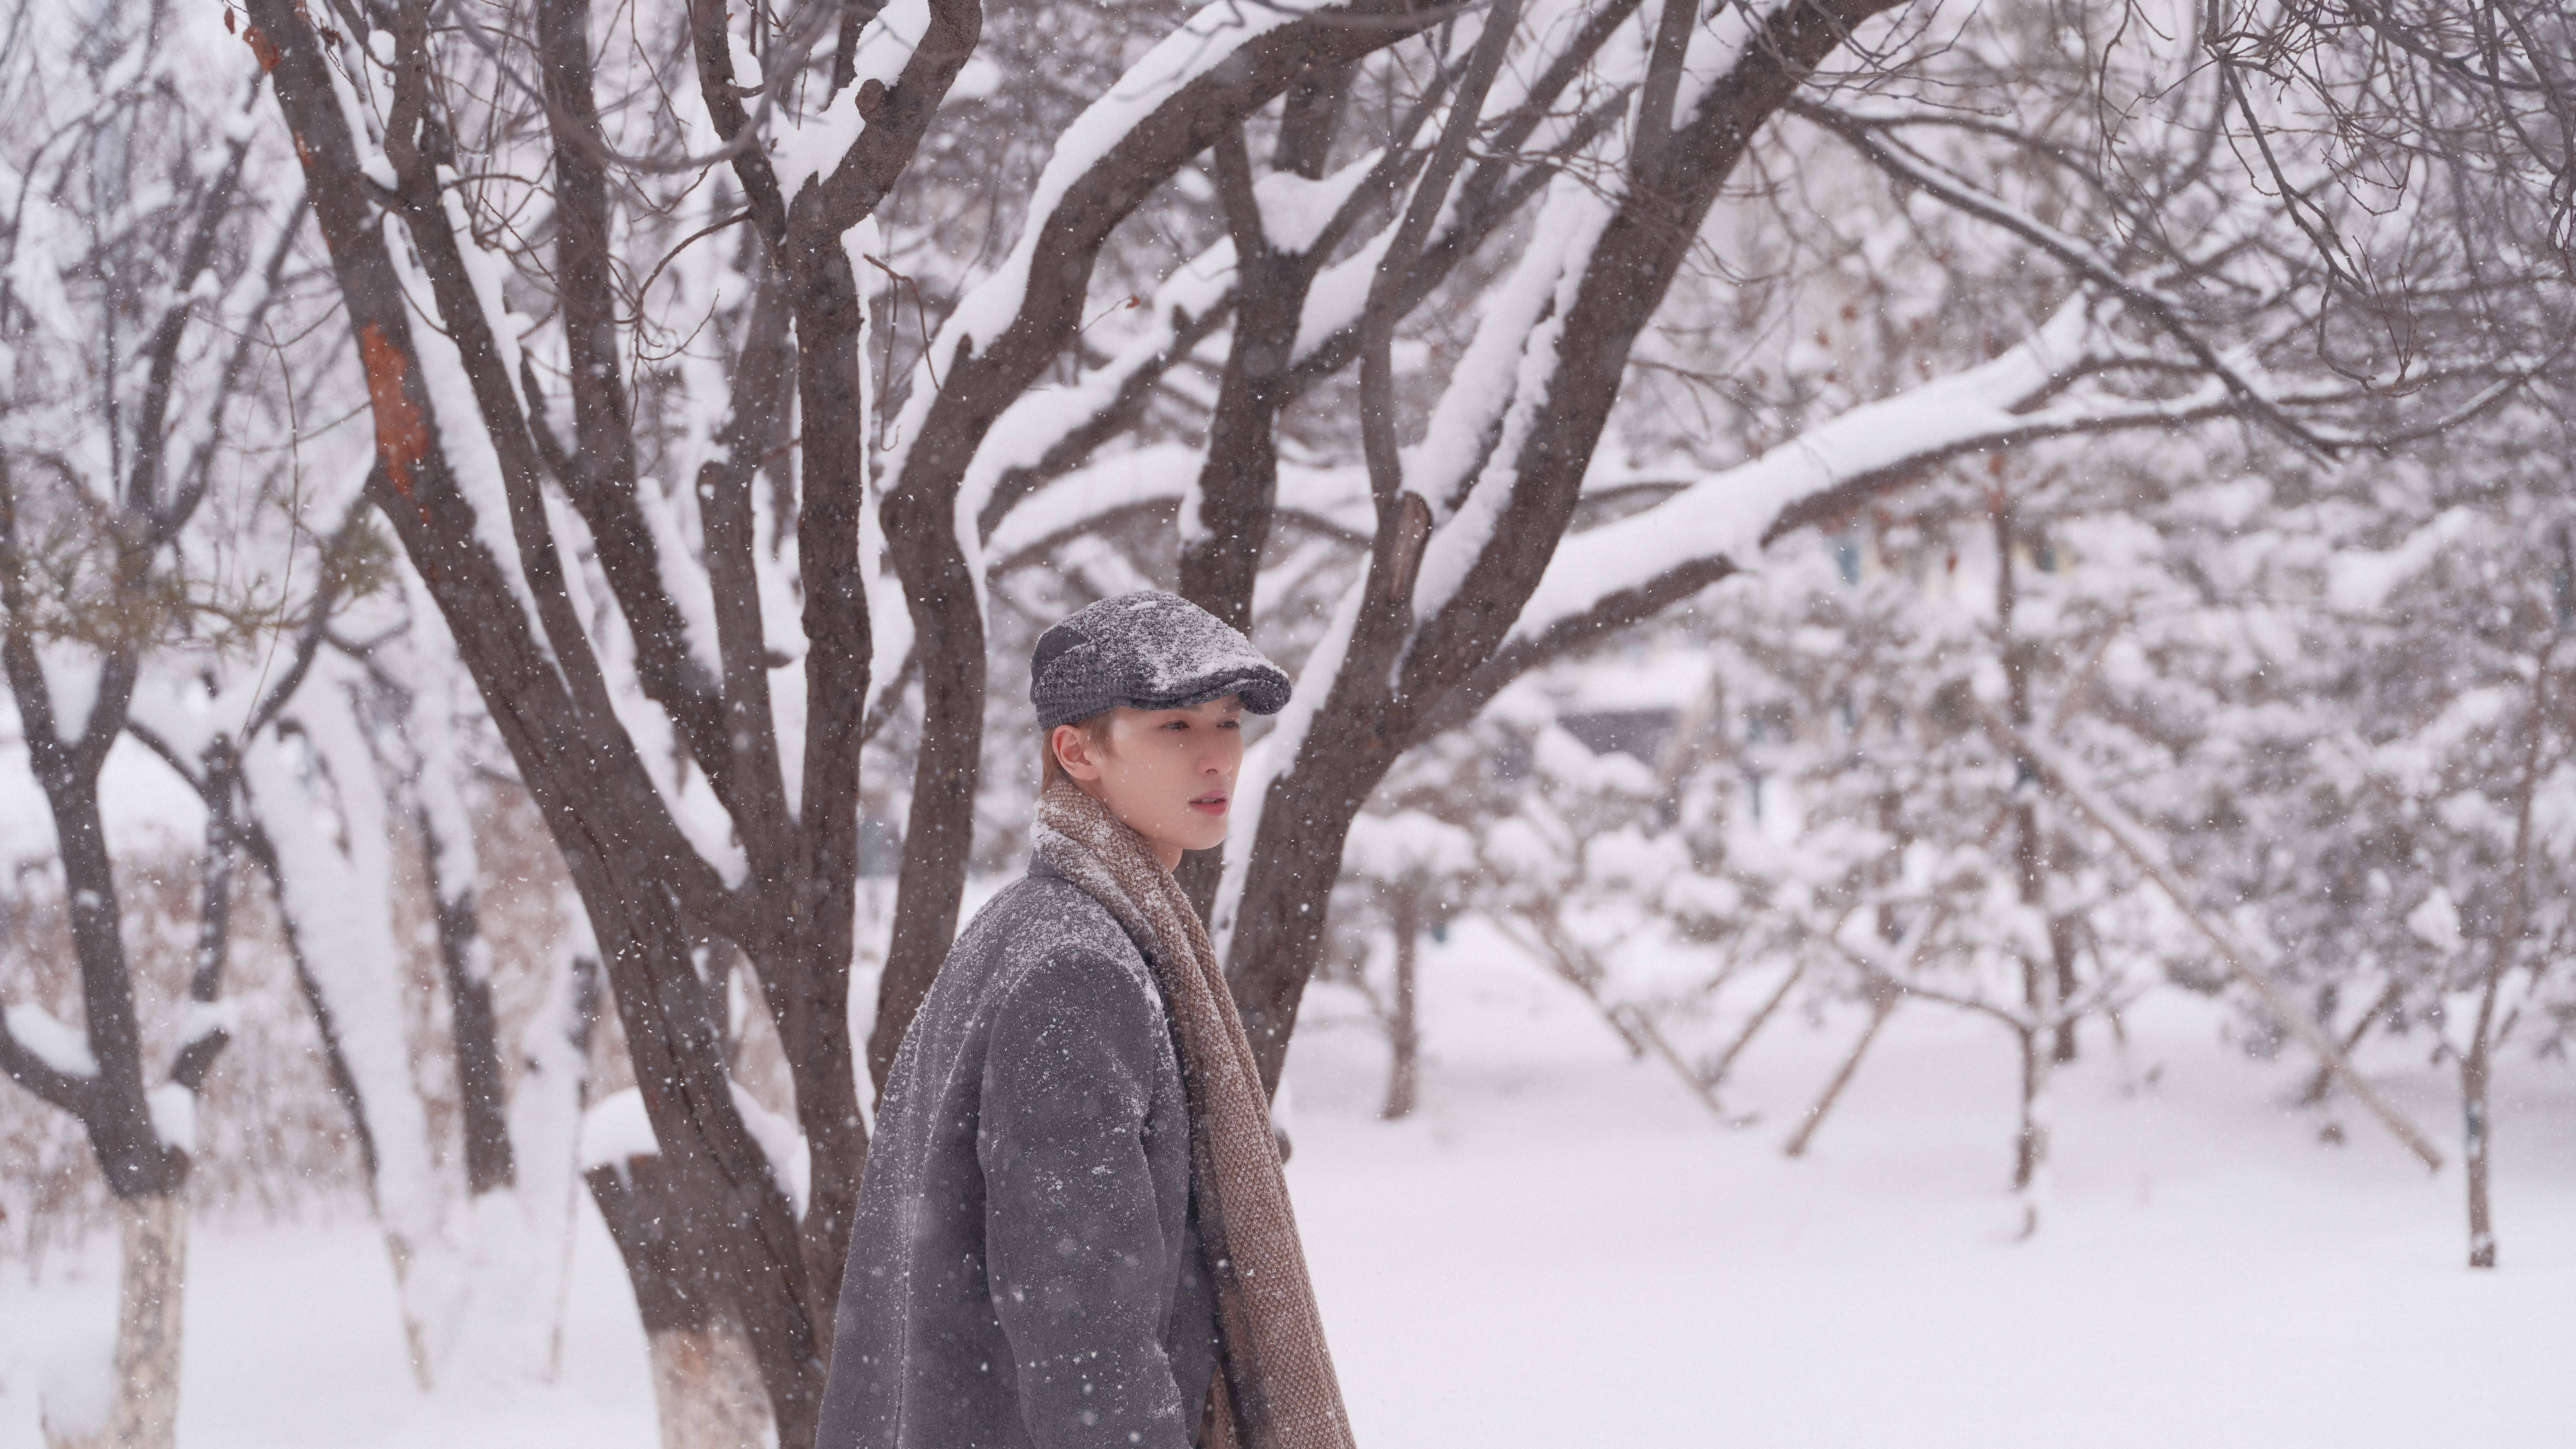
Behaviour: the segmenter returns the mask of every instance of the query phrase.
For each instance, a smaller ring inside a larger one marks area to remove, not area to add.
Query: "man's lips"
[[[1228,797],[1222,794],[1214,794],[1196,798],[1188,802],[1189,808],[1202,814],[1215,815],[1223,815],[1228,811]]]

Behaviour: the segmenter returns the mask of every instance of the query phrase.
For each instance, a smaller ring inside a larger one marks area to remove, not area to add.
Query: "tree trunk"
[[[187,1215],[183,1191],[117,1201],[123,1255],[116,1360],[119,1401],[110,1423],[112,1441],[122,1449],[161,1449],[174,1444],[181,1360]]]
[[[2464,1163],[2467,1188],[2469,1243],[2468,1266],[2492,1270],[2498,1263],[2491,1211],[2489,1161],[2489,1101],[2490,1055],[2483,1030],[2461,1059],[2464,1124]]]
[[[2403,981],[2392,980],[2375,1002],[2354,1024],[2340,1044],[2342,1052],[2348,1059],[2376,1022],[2403,999]],[[2298,1106],[2311,1107],[2323,1104],[2333,1092],[2334,1079],[2331,1067],[2320,1065],[2298,1099]]]
[[[2048,931],[2055,978],[2056,999],[2060,1005],[2073,998],[2077,985],[2075,970],[2075,923],[2070,917],[2050,917]],[[2076,1023],[2072,1015],[2063,1015],[2054,1028],[2053,1062],[2070,1063],[2078,1059]]]
[[[758,1362],[748,1337],[729,1302],[683,1175],[655,1156],[591,1168],[585,1179],[626,1265],[647,1338],[663,1449],[752,1449],[779,1442]]]
[[[979,779],[987,666],[985,635],[974,584],[944,512],[954,512],[953,487],[926,505],[901,494],[889,495],[883,509],[890,550],[906,591],[916,632],[924,714],[896,891],[895,920],[881,977],[877,1013],[865,1049],[872,1082],[882,1091],[905,1032],[954,938],[972,849],[974,799]]]
[[[515,1165],[507,1127],[508,1106],[497,1040],[492,986],[480,937],[474,882],[441,881],[438,874],[438,843],[424,815],[425,862],[435,908],[442,977],[450,998],[452,1032],[468,1190],[475,1196],[511,1187],[515,1180]]]
[[[2046,1196],[2050,1137],[2044,1094],[2051,1056],[2043,1029],[2028,1026],[2018,1031],[2022,1060],[2020,1109],[2013,1188],[2022,1210],[2020,1235],[2026,1238],[2036,1233]]]
[[[648,1348],[663,1449],[760,1449],[775,1442],[760,1373],[746,1336],[731,1312],[716,1313],[701,1329],[660,1329],[648,1333]]]
[[[183,1193],[175,1192],[114,1199],[121,1240],[118,1326],[114,1350],[114,1400],[101,1418],[72,1406],[75,1420],[67,1423],[55,1403],[45,1406],[45,1435],[50,1449],[173,1449],[178,1408],[187,1217]]]
[[[2022,1059],[2019,1126],[2017,1131],[2013,1188],[2022,1208],[2021,1237],[2030,1237],[2038,1228],[2049,1144],[2042,1099],[2050,1063],[2061,1048],[2072,1056],[2072,1035],[2056,1037],[2067,1028],[2055,1020],[2065,958],[2045,963],[2023,951],[2021,958],[2026,1018],[2017,1031]],[[2013,632],[2018,593],[2013,552],[2015,533],[2011,507],[2000,485],[1990,495],[1991,520],[1997,554],[1997,644],[2007,684],[2007,712],[2016,729],[2028,729],[2032,720],[2028,653]],[[2026,910],[2044,912],[2047,850],[2032,795],[2040,779],[2034,760],[2017,753],[2012,812],[2018,899]],[[2048,923],[2053,955],[2059,939],[2055,921]]]
[[[289,124],[367,380],[377,442],[376,500],[425,583],[558,847],[598,939],[635,1070],[668,1160],[720,1214],[720,1241],[728,1279],[783,1421],[809,1435],[821,1386],[828,1299],[811,1293],[797,1217],[735,1109],[691,965],[691,949],[708,935],[748,929],[730,892],[678,827],[622,725],[566,578],[519,385],[510,377],[446,211],[433,159],[439,134],[389,133],[383,145],[400,184],[396,198],[439,308],[433,325],[452,340],[473,409],[442,420],[415,336],[415,319],[313,16],[290,0],[248,0],[278,103]],[[535,609],[527,612],[490,542],[493,520],[461,488],[439,427],[465,426],[476,411],[498,459],[503,515]],[[686,727],[695,763],[734,787],[728,731],[678,665],[649,679]],[[405,6],[396,14],[397,73],[405,87],[429,84],[426,13]],[[640,553],[608,570],[612,587],[640,599],[656,578]],[[817,1200],[857,1171],[817,1143]],[[825,787],[808,773],[807,810],[822,810]],[[629,638],[663,650],[664,636],[639,628]],[[651,611],[620,597],[630,621]]]
[[[1381,1116],[1386,1120],[1400,1120],[1412,1114],[1417,1104],[1419,1068],[1419,1033],[1416,974],[1420,917],[1419,890],[1403,887],[1394,894],[1392,917],[1395,951],[1395,978],[1393,1008],[1388,1027],[1392,1055],[1387,1099]]]
[[[1222,846],[1215,849],[1184,852],[1182,863],[1174,873],[1186,897],[1203,921],[1211,921],[1225,869]]]

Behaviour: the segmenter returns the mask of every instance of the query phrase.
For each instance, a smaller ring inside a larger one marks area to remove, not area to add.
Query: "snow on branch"
[[[661,1156],[660,1144],[640,1091],[629,1087],[592,1104],[581,1113],[578,1129],[578,1164],[583,1174],[605,1166],[625,1176],[632,1162]],[[751,1141],[800,1218],[805,1214],[810,1194],[810,1148],[792,1118],[770,1111],[739,1083],[729,1082],[730,1094]]]
[[[988,544],[1012,508],[1032,488],[1043,484],[1063,453],[1081,446],[1094,432],[1113,429],[1142,388],[1148,388],[1207,334],[1231,306],[1239,278],[1233,241],[1224,238],[1177,269],[1151,297],[1146,325],[1107,362],[1087,370],[1070,386],[1034,389],[1018,398],[996,420],[979,446],[961,487],[960,517],[973,517]]]
[[[2090,349],[2103,340],[2084,298],[2071,301],[2022,343],[1983,365],[1850,410],[1747,462],[1702,478],[1652,508],[1564,539],[1507,638],[1504,659],[1537,646],[1551,654],[1603,624],[1630,621],[1618,605],[1623,596],[1660,594],[1692,578],[1691,591],[1748,565],[1762,546],[1782,533],[1951,456],[2067,433],[2184,423],[2234,410],[2234,399],[2217,383],[2172,400],[2135,402],[2063,395],[2036,407],[2090,360]]]
[[[0,1015],[0,1027],[17,1045],[55,1073],[66,1078],[94,1079],[100,1068],[85,1033],[57,1019],[40,1006],[22,1003],[8,1006]]]
[[[1091,449],[1121,428],[1151,388],[1231,311],[1241,279],[1234,241],[1226,237],[1185,264],[1151,298],[1148,325],[1113,357],[1065,387],[1033,391],[1011,404],[980,443],[961,492],[960,513],[973,512],[987,543],[1021,499],[1085,462]],[[1594,81],[1625,94],[1623,78],[1634,62],[1595,55],[1635,10],[1633,0],[1598,14],[1562,0],[1533,9],[1535,30],[1577,32],[1560,48],[1516,55],[1482,107],[1493,151],[1443,207],[1402,291],[1407,312],[1428,296],[1433,283],[1508,214],[1538,193],[1559,160],[1597,140],[1615,107],[1563,116],[1551,105],[1587,61],[1595,64]],[[1320,180],[1274,170],[1251,187],[1265,242],[1275,252],[1329,252],[1360,219],[1371,199],[1397,189],[1420,156],[1400,145],[1367,151]],[[1310,386],[1349,362],[1369,288],[1392,235],[1392,221],[1350,256],[1323,268],[1302,309],[1291,361],[1300,387]]]
[[[807,186],[821,183],[851,161],[853,150],[870,125],[875,107],[862,112],[852,92],[872,84],[881,89],[895,85],[934,24],[929,0],[893,0],[868,21],[854,49],[852,71],[810,115],[786,115],[787,126],[775,135],[768,152],[789,212]],[[765,87],[764,73],[739,34],[728,29],[736,85]]]
[[[1202,448],[1171,442],[1122,453],[1047,484],[1003,518],[986,541],[987,575],[994,578],[1075,537],[1098,529],[1105,520],[1141,508],[1179,506],[1194,490],[1205,462]],[[1365,548],[1375,526],[1364,470],[1356,467],[1317,468],[1283,463],[1279,469],[1277,516],[1338,537],[1356,548]]]
[[[0,1010],[0,1073],[43,1100],[86,1121],[102,1109],[115,1111],[114,1091],[102,1086],[99,1064],[85,1032],[59,1020],[39,1006],[21,1002]]]
[[[1417,453],[1425,466],[1414,474],[1416,486],[1430,503],[1438,529],[1425,552],[1412,597],[1417,616],[1435,615],[1457,595],[1493,538],[1518,481],[1525,442],[1546,402],[1563,347],[1566,318],[1613,212],[1589,187],[1569,180],[1558,182],[1511,277],[1490,293],[1476,333],[1435,409]]]
[[[1257,43],[1292,25],[1305,25],[1303,50],[1334,53],[1299,57],[1306,66],[1344,50],[1377,50],[1437,16],[1405,4],[1351,0],[1247,6],[1222,0],[1204,7],[1150,50],[1063,132],[1031,196],[1022,235],[998,269],[963,297],[923,356],[907,405],[891,431],[885,476],[900,479],[943,403],[957,409],[953,373],[971,359],[993,359],[1007,337],[1033,327],[1045,331],[1059,312],[1080,310],[1078,288],[1066,288],[1052,275],[1045,286],[1031,287],[1032,270],[1042,248],[1082,254],[1084,261],[1111,224],[1206,142],[1199,135],[1233,119],[1239,100],[1268,98],[1262,67],[1247,62]],[[1236,92],[1257,86],[1263,94],[1227,95],[1211,105],[1192,106],[1184,93],[1204,79]]]

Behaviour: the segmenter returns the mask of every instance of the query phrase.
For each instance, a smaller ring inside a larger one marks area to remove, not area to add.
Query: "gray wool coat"
[[[1190,1207],[1190,1137],[1180,1068],[1164,1001],[1137,942],[1084,890],[1039,864],[980,911],[951,950],[905,1038],[885,1087],[859,1193],[817,1441],[818,1449],[1186,1449],[1195,1442],[1216,1360],[1215,1302],[1201,1260]]]

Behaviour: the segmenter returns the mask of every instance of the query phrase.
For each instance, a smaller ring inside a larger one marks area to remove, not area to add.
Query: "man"
[[[906,1035],[885,1088],[860,1192],[817,1443],[824,1449],[1351,1449],[1351,1436],[1318,1319],[1252,1054],[1202,926],[1171,874],[1185,851],[1221,844],[1242,754],[1241,714],[1275,714],[1289,699],[1289,679],[1234,630],[1177,596],[1144,591],[1096,603],[1043,633],[1031,661],[1045,776],[1030,874],[988,903],[958,939]]]

